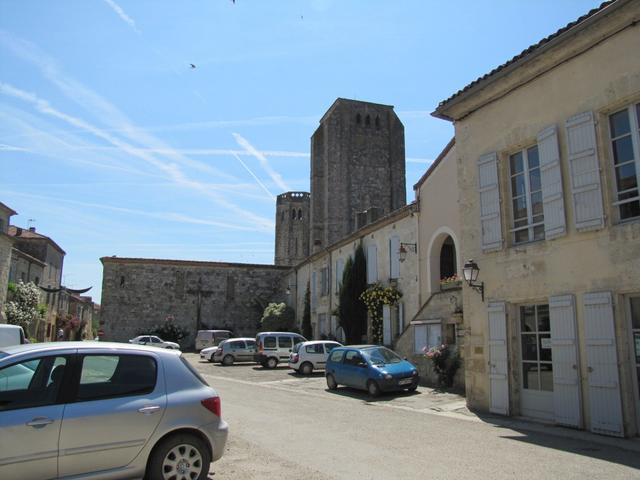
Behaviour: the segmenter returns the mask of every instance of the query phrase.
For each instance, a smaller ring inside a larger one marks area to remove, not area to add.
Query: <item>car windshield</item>
[[[392,364],[401,362],[402,358],[392,351],[386,348],[382,347],[375,348],[363,350],[364,355],[372,364],[376,365]]]

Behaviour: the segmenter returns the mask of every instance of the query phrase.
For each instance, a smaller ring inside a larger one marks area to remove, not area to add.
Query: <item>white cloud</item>
[[[138,29],[136,25],[134,20],[128,15],[124,11],[115,1],[111,0],[104,0],[107,5],[112,8],[115,13],[126,23],[138,34],[142,33]]]
[[[270,165],[266,157],[238,133],[232,133],[237,142],[242,147],[259,161],[262,167],[281,190],[286,191],[290,190],[280,174],[275,171]]]

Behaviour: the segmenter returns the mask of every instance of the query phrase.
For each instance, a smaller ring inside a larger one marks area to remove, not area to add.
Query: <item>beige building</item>
[[[401,244],[415,247],[417,240],[417,205],[412,203],[360,228],[340,241],[311,256],[305,261],[293,268],[286,278],[286,288],[290,292],[289,303],[295,306],[297,322],[301,325],[307,282],[310,288],[310,307],[313,338],[331,338],[344,339],[335,312],[339,305],[339,291],[345,264],[348,258],[354,256],[356,248],[362,243],[367,263],[367,284],[372,285],[377,283],[384,287],[394,285],[403,295],[397,306],[384,306],[383,311],[383,344],[393,345],[395,341],[405,330],[407,319],[413,318],[419,305],[417,276],[418,270],[415,250],[409,253],[407,261],[400,262]],[[370,324],[363,342],[371,341]]]
[[[605,3],[463,89],[439,105],[433,115],[455,122],[462,252],[477,263],[485,297],[464,286],[464,327],[469,329],[465,349],[465,382],[469,406],[482,410],[546,420],[609,435],[635,436],[640,428],[640,190],[640,2],[620,0]]]

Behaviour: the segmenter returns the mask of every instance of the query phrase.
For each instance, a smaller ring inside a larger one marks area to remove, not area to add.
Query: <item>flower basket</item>
[[[447,290],[460,288],[462,284],[461,279],[456,275],[451,276],[440,279],[440,290]]]

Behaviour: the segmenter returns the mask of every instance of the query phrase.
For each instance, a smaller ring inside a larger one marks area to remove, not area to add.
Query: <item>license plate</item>
[[[404,379],[400,379],[398,383],[400,385],[406,385],[412,383],[412,378],[406,378]]]

